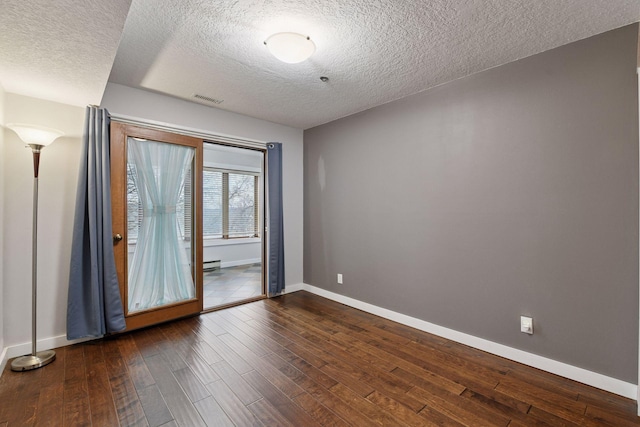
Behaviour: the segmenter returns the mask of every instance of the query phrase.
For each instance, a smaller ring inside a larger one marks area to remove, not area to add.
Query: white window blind
[[[205,237],[212,238],[226,238],[259,237],[259,230],[258,206],[259,202],[258,174],[249,172],[231,171],[206,168],[203,172],[203,217]]]
[[[229,171],[205,168],[203,172],[203,237],[208,238],[229,238],[259,237],[259,178],[257,174],[248,172]],[[135,242],[142,220],[142,205],[133,178],[135,171],[135,165],[128,164],[127,174],[128,234],[128,239]],[[185,183],[180,195],[180,200],[177,207],[180,232],[185,240],[190,240],[191,232],[191,175],[189,170],[185,178]]]
[[[222,180],[223,176],[222,172],[206,169],[203,172],[203,233],[205,238],[219,238],[223,237],[223,222],[222,224],[223,207],[222,192],[223,184]]]
[[[256,204],[255,197],[255,176],[246,174],[228,173],[229,196],[228,197],[228,229],[227,237],[252,237],[257,235],[254,218],[255,213],[254,208]]]

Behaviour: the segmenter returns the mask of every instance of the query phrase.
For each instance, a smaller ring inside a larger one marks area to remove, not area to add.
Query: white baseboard
[[[233,267],[243,265],[247,265],[261,262],[261,258],[257,258],[253,259],[239,260],[233,261],[221,262],[221,268]]]
[[[8,360],[8,357],[6,356],[8,348],[7,350],[6,346],[5,348],[3,348],[1,353],[0,354],[0,377],[4,371],[6,364]]]
[[[0,356],[0,375],[4,372],[4,368],[8,360],[18,356],[31,354],[32,348],[31,342],[27,342],[7,347],[4,348]],[[38,340],[37,345],[37,351],[52,349],[87,341],[93,340],[95,338],[87,338],[75,340],[67,340],[66,335],[61,335],[59,336],[51,337]]]
[[[302,283],[297,283],[299,284],[287,285],[285,288],[283,292],[283,294],[293,293],[294,292],[298,291],[303,290],[305,285]]]
[[[419,319],[383,308],[307,284],[302,284],[287,288],[287,292],[294,292],[293,288],[307,291],[320,296],[372,314],[475,348],[502,357],[558,375],[573,380],[635,400],[638,399],[638,387],[634,384],[630,383],[537,355],[447,328]]]

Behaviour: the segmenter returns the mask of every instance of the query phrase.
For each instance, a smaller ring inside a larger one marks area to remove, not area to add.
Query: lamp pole
[[[16,371],[26,371],[36,369],[44,366],[54,361],[56,356],[55,351],[51,350],[45,350],[37,353],[37,336],[36,332],[37,326],[37,233],[38,211],[38,183],[39,167],[41,150],[62,134],[60,131],[26,125],[16,125],[8,125],[6,126],[15,131],[27,145],[31,148],[33,155],[34,178],[33,185],[33,211],[32,234],[32,350],[30,355],[21,356],[14,359],[11,363],[11,370]]]

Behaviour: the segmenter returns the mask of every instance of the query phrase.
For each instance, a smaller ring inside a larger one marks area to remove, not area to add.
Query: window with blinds
[[[143,213],[142,202],[136,185],[134,176],[136,172],[135,165],[131,163],[127,163],[127,216],[128,242],[136,242],[140,229],[142,225]],[[185,181],[180,193],[176,208],[179,236],[184,240],[189,240],[191,233],[191,196],[192,192],[191,173],[190,167],[186,172]]]
[[[228,217],[225,238],[244,237],[258,237],[258,231],[256,227],[255,216],[257,181],[257,176],[248,174],[232,173],[223,173],[223,186],[226,178],[228,188],[227,219]]]
[[[228,171],[206,168],[203,172],[203,226],[205,238],[226,238],[259,237],[258,196],[258,175],[247,172]]]
[[[256,173],[231,171],[205,168],[203,172],[203,238],[222,238],[227,239],[236,238],[259,237],[259,177]],[[128,216],[128,227],[129,239],[136,239],[142,219],[142,209],[137,190],[133,181],[134,165],[128,165],[128,186],[127,190]],[[178,208],[178,225],[184,239],[189,241],[191,226],[191,207],[189,202],[185,204],[182,200],[190,200],[191,188],[191,177],[189,172],[185,178],[184,188],[181,192]]]
[[[208,170],[204,170],[203,175],[203,234],[205,238],[223,238],[223,173],[218,171]]]
[[[134,180],[135,166],[127,162],[127,219],[128,239],[129,241],[136,240],[138,236],[138,232],[142,222],[142,206]]]

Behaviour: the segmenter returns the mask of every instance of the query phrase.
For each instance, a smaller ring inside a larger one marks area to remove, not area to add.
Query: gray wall
[[[490,70],[304,132],[304,282],[453,329],[633,383],[637,382],[638,346],[638,98],[636,70],[637,25],[632,25]],[[519,333],[519,315],[534,317],[535,336]],[[344,285],[336,285],[336,273],[344,274]]]

